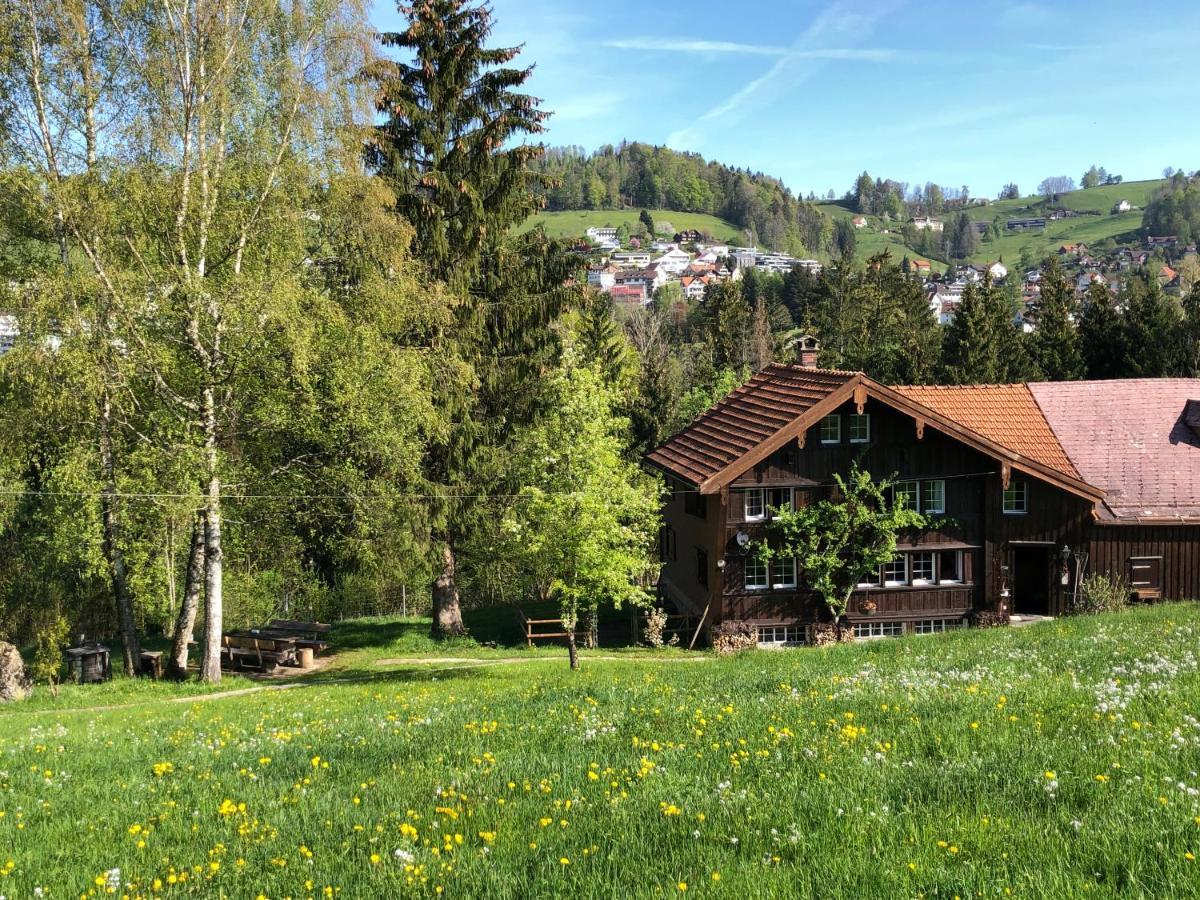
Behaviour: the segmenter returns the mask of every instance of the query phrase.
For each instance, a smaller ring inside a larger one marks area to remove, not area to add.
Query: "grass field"
[[[1164,184],[1159,179],[1102,186],[1063,195],[1062,204],[1069,209],[1100,214],[1049,222],[1044,231],[1005,234],[998,240],[981,244],[978,252],[971,257],[971,262],[984,263],[1000,259],[1011,265],[1017,263],[1026,251],[1037,261],[1057,251],[1062,244],[1081,243],[1093,245],[1110,238],[1120,243],[1137,241],[1142,222],[1142,209],[1155,191]],[[898,259],[917,256],[915,251],[905,245],[899,231],[900,223],[886,223],[875,217],[868,217],[869,226],[857,232],[857,256],[864,260],[886,248]],[[988,205],[968,208],[968,213],[973,221],[990,221],[998,216],[1002,219],[1045,215],[1044,199],[1035,195],[1013,200],[995,201]],[[837,204],[820,204],[818,208],[831,217],[852,218],[856,213]],[[1121,199],[1127,199],[1135,208],[1124,214],[1110,215],[1113,205]],[[892,233],[882,234],[885,227]]]
[[[582,672],[571,673],[564,658],[476,648],[474,661],[379,665],[378,660],[410,653],[418,636],[386,619],[342,625],[335,638],[348,645],[336,670],[295,688],[178,703],[176,687],[147,686],[131,702],[124,684],[64,692],[57,701],[0,709],[0,894],[14,897],[142,896],[263,897],[924,897],[1200,897],[1200,655],[1200,607],[1170,604],[1111,616],[1065,620],[1014,630],[968,631],[815,650],[752,653],[731,660],[678,653],[609,661],[585,658]]]
[[[640,209],[619,210],[593,210],[542,212],[530,217],[518,228],[517,232],[526,231],[540,224],[550,237],[581,237],[589,227],[619,226],[624,223],[632,228],[639,223]],[[738,244],[746,239],[740,230],[730,223],[711,215],[656,209],[649,211],[657,227],[669,224],[674,232],[694,229],[711,235],[719,240]]]

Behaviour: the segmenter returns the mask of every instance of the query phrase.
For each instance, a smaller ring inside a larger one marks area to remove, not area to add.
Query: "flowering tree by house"
[[[898,535],[901,531],[926,527],[930,520],[900,500],[890,499],[892,481],[886,479],[875,483],[870,474],[854,464],[845,478],[835,475],[839,497],[792,509],[778,510],[767,527],[765,539],[755,543],[754,553],[768,565],[773,557],[795,557],[802,579],[824,602],[839,633],[852,594],[866,578],[895,556]]]

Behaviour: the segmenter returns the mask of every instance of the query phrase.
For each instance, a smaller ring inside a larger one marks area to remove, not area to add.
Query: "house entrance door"
[[[1021,615],[1050,615],[1051,575],[1050,546],[1020,546],[1013,549],[1013,587],[1012,612]]]

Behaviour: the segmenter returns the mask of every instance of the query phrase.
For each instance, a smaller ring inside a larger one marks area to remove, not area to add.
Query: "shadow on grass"
[[[488,670],[503,666],[501,661],[478,660],[469,662],[438,664],[419,664],[383,667],[339,669],[331,667],[295,679],[294,683],[310,687],[342,685],[379,685],[475,679],[489,676]]]

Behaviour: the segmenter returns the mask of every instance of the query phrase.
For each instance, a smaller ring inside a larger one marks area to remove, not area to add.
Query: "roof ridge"
[[[1050,434],[1053,438],[1060,451],[1078,478],[1083,479],[1078,467],[1072,457],[1067,451],[1053,424],[1039,401],[1036,394],[1030,387],[1029,382],[1022,384],[1045,423]]]

